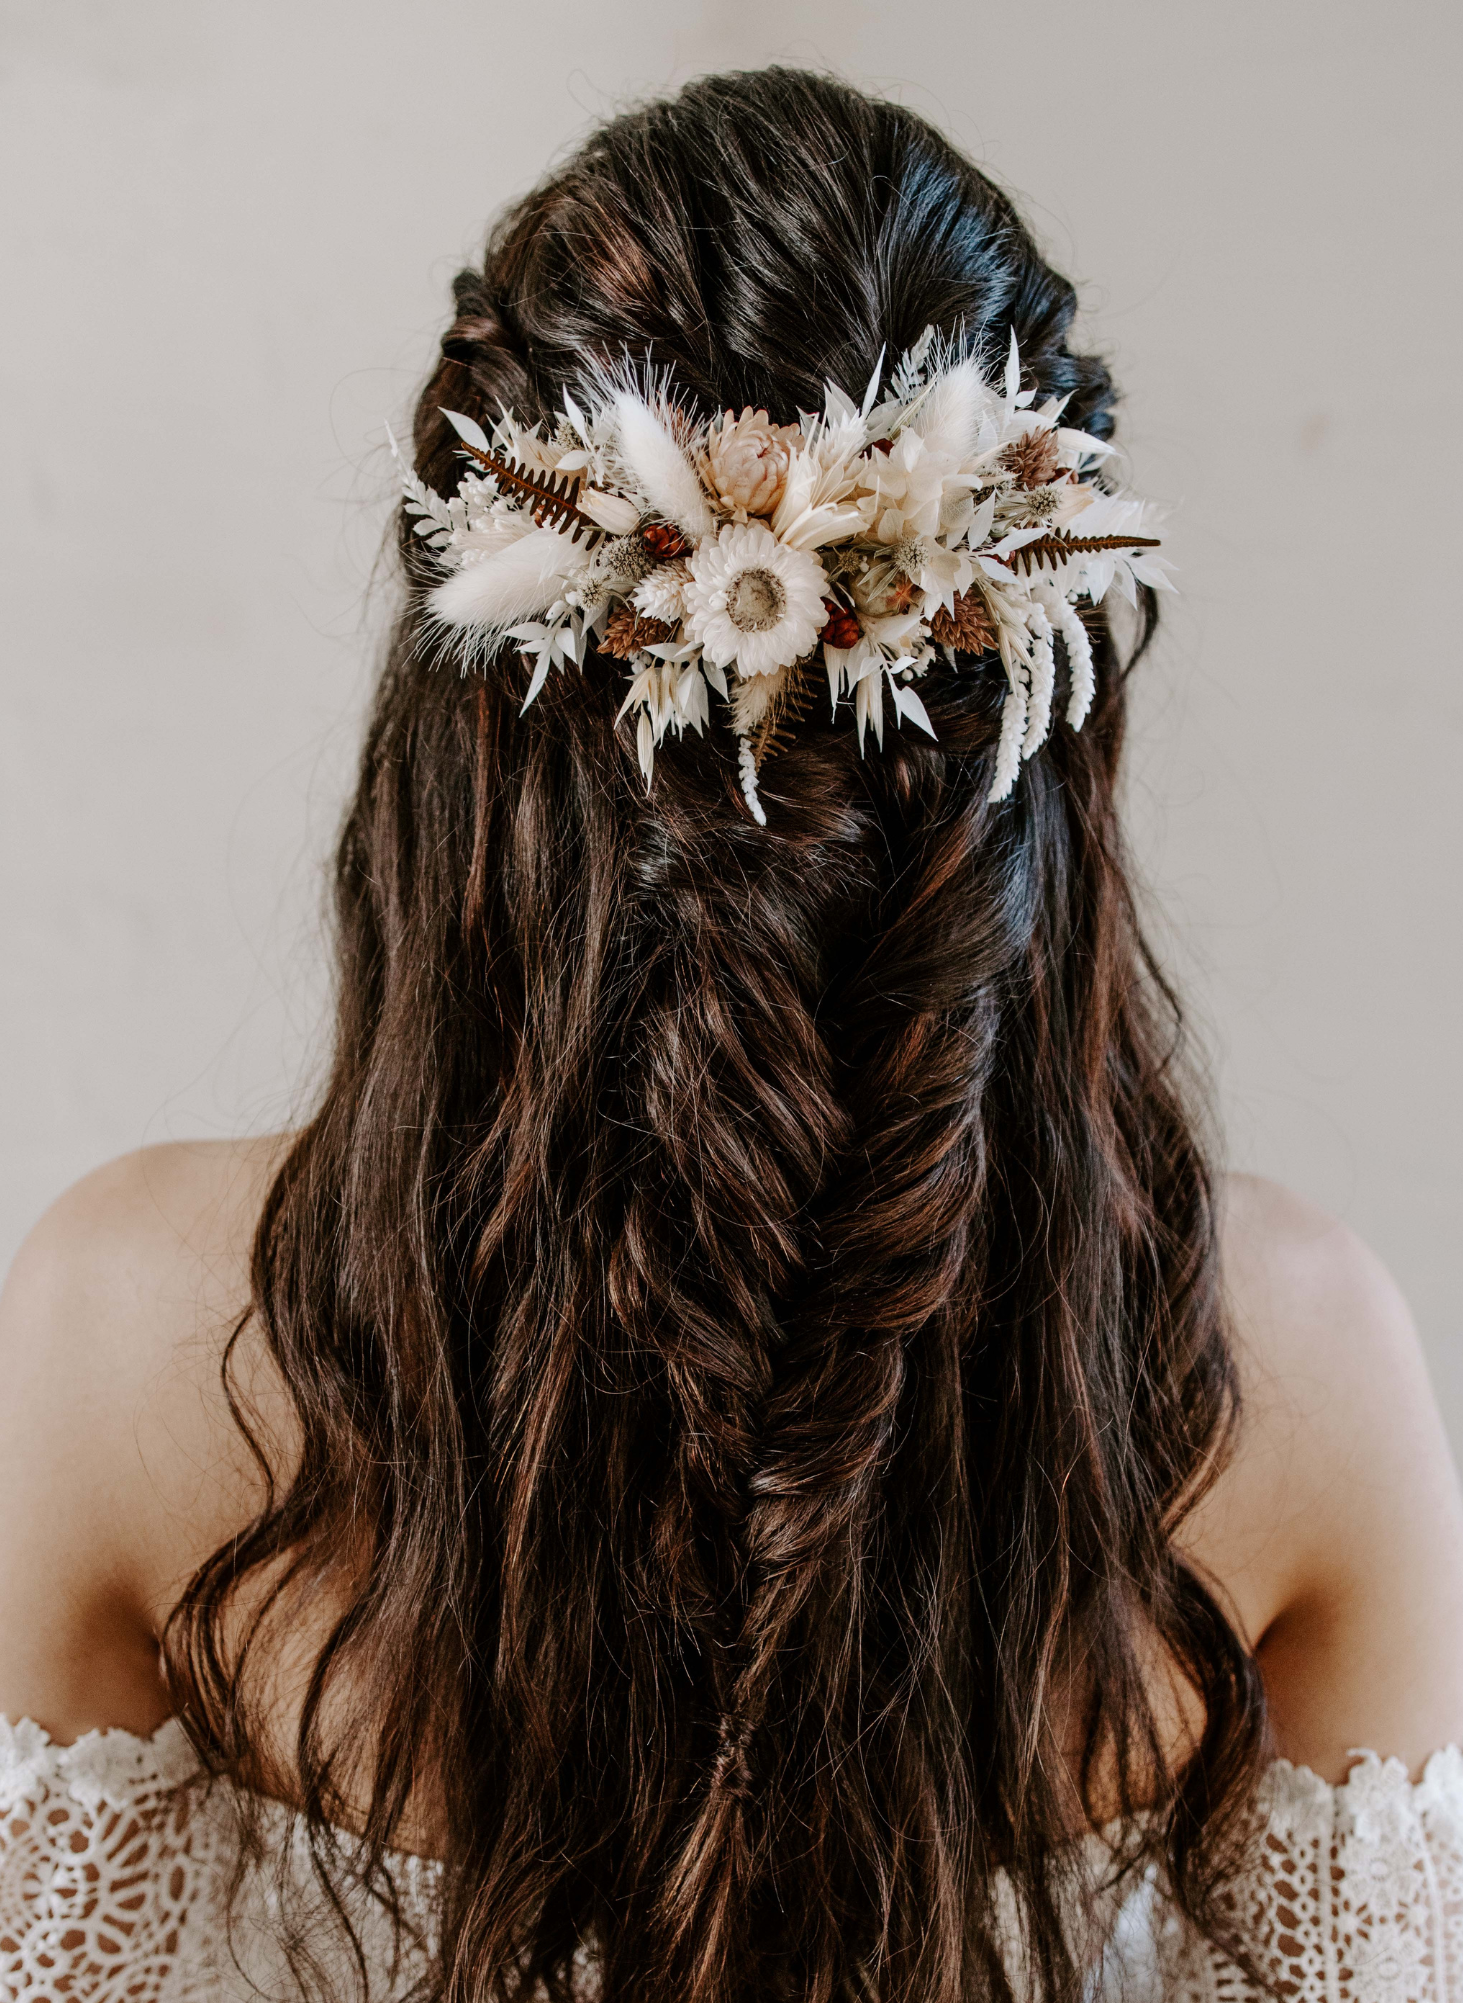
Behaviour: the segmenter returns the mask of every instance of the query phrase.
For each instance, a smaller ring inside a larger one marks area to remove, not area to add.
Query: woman
[[[1463,1766],[1443,1749],[1463,1736],[1463,1528],[1457,1486],[1405,1307],[1373,1258],[1336,1225],[1271,1185],[1212,1178],[1175,1055],[1176,1009],[1136,930],[1114,806],[1127,674],[1153,624],[1153,539],[1103,470],[1114,392],[1102,363],[1067,348],[1073,301],[999,193],[920,119],[825,79],[780,70],[711,79],[607,127],[495,230],[418,405],[400,539],[407,584],[338,857],[339,1016],[331,1078],[306,1129],[268,1142],[150,1150],[63,1197],[22,1252],[5,1295],[0,1663],[0,1960],[13,1993],[121,1998],[268,1993],[722,1999],[1250,1996],[1442,1998],[1463,1975]]]

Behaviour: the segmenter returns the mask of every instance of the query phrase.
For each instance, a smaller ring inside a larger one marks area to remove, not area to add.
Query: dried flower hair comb
[[[489,437],[472,418],[446,410],[471,464],[454,497],[445,501],[402,466],[407,508],[446,575],[429,595],[432,619],[459,642],[464,668],[488,660],[509,640],[531,666],[525,710],[554,668],[583,663],[588,645],[627,662],[630,684],[619,714],[638,713],[638,755],[648,786],[664,734],[707,725],[712,690],[729,705],[743,794],[755,821],[765,826],[757,773],[810,701],[812,666],[821,653],[833,709],[851,698],[861,754],[869,728],[882,748],[887,692],[895,719],[935,735],[916,686],[933,665],[962,653],[998,653],[1007,681],[991,800],[1001,800],[1051,728],[1057,638],[1066,650],[1069,727],[1080,730],[1093,696],[1092,649],[1075,601],[1098,603],[1111,586],[1133,600],[1138,584],[1171,589],[1141,502],[1097,482],[1107,445],[1060,422],[1065,399],[1032,407],[1013,333],[1001,392],[990,386],[975,359],[940,346],[930,328],[897,365],[881,401],[882,355],[860,405],[829,383],[823,410],[787,427],[752,409],[701,424],[675,403],[664,379],[596,374],[581,404],[569,394],[552,438],[505,415]]]

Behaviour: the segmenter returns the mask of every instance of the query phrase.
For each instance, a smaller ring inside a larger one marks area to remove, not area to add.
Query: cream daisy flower
[[[828,583],[821,563],[813,552],[783,544],[759,520],[725,527],[715,539],[704,542],[690,558],[690,578],[683,595],[689,633],[701,645],[708,660],[722,668],[734,664],[743,676],[769,674],[803,657],[815,647],[826,617],[823,598]]]

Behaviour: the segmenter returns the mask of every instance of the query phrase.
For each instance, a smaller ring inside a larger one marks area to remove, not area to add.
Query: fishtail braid
[[[738,1973],[787,1982],[790,1994],[815,1994],[842,1957],[907,1978],[916,1962],[947,1980],[958,1975],[964,1919],[940,1890],[952,1882],[949,1831],[959,1828],[960,1777],[936,1750],[960,1703],[948,1680],[963,1620],[963,1426],[959,1401],[942,1388],[960,1380],[960,1350],[979,1295],[979,1250],[972,1227],[984,1171],[983,1092],[1000,1018],[1000,983],[1023,943],[979,878],[999,865],[970,824],[986,815],[977,800],[952,811],[938,786],[889,870],[879,912],[822,1002],[844,1114],[839,1154],[827,1163],[805,1221],[810,1266],[801,1300],[789,1303],[745,1480],[748,1506],[739,1532],[747,1573],[730,1701],[700,1801],[668,1881],[665,1907],[694,1992],[735,1991]],[[803,1943],[797,1968],[769,1966],[747,1937],[749,1905],[763,1946],[773,1943],[786,1856],[798,1854],[796,1831],[817,1828],[826,1835],[823,1879],[797,1919]],[[890,1830],[865,1774],[896,1775],[918,1826]],[[924,1850],[931,1870],[914,1901],[891,1901],[897,1859]],[[896,1461],[919,1483],[920,1508],[904,1509],[887,1490]],[[971,935],[955,988],[942,975],[952,929]],[[888,1647],[891,1630],[913,1641],[902,1655]]]

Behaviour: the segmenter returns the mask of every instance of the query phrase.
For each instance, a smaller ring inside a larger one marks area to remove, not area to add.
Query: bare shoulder
[[[34,1716],[60,1739],[104,1723],[149,1731],[168,1711],[157,1668],[156,1629],[179,1585],[198,1562],[252,1512],[260,1490],[245,1445],[227,1410],[219,1374],[225,1343],[247,1306],[249,1253],[255,1224],[282,1142],[177,1143],[142,1151],[105,1166],[66,1192],[41,1219],[19,1252],[0,1299],[0,1367],[7,1392],[0,1404],[0,1714]],[[242,1369],[269,1409],[270,1376],[246,1341]]]
[[[1235,1176],[1226,1187],[1222,1224],[1223,1275],[1244,1403],[1236,1454],[1192,1525],[1192,1550],[1228,1593],[1261,1663],[1279,1751],[1334,1779],[1346,1770],[1351,1747],[1367,1746],[1417,1765],[1437,1744],[1463,1740],[1463,1500],[1415,1326],[1401,1291],[1376,1255],[1341,1223],[1275,1183]]]

